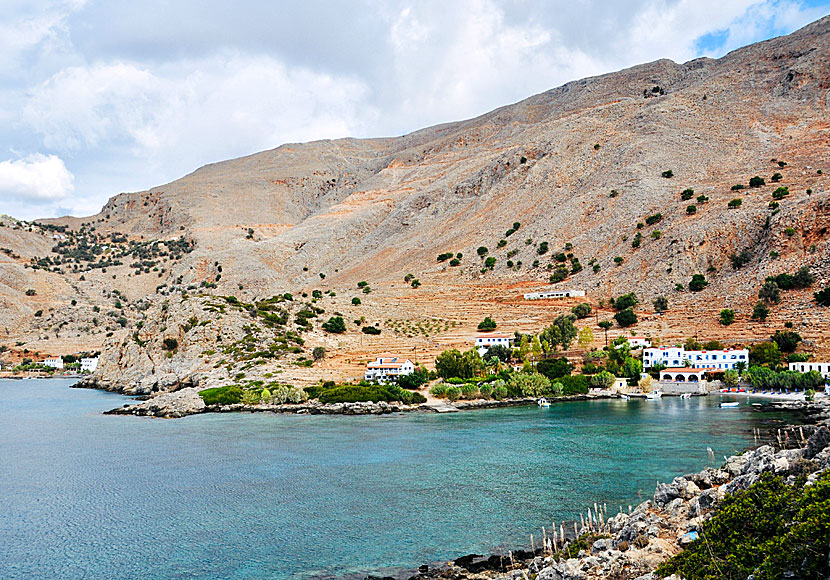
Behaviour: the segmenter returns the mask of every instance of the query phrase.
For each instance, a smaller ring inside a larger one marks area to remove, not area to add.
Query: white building
[[[830,362],[794,362],[789,363],[789,370],[804,373],[812,371],[818,371],[826,379],[830,378]]]
[[[643,337],[630,337],[626,340],[628,340],[628,344],[631,349],[642,348],[647,348],[651,347],[651,342],[647,338]]]
[[[687,367],[678,367],[672,368],[671,367],[660,371],[660,382],[667,382],[673,381],[678,382],[699,382],[705,380],[705,373],[710,372],[717,372],[722,369],[712,367],[708,368],[703,367],[694,369]]]
[[[659,363],[670,368],[685,367],[685,362],[689,363],[688,368],[697,369],[710,369],[717,371],[735,369],[738,363],[743,363],[748,369],[749,353],[748,349],[733,349],[693,351],[687,351],[682,347],[661,347],[657,348],[645,348],[643,352],[643,368],[647,369]]]
[[[57,369],[64,369],[64,363],[62,357],[55,357],[51,358],[47,358],[40,363],[45,366]]]
[[[399,357],[390,355],[382,355],[373,362],[367,363],[365,378],[367,381],[386,382],[394,381],[397,377],[412,374],[415,369],[414,364],[408,359],[404,360]]]
[[[93,358],[84,358],[80,359],[80,368],[81,372],[87,372],[92,373],[96,371],[98,362],[98,356]]]
[[[524,299],[528,300],[551,299],[555,298],[578,297],[583,297],[586,295],[584,290],[557,290],[555,291],[537,292],[524,294]]]
[[[478,351],[479,355],[483,356],[490,347],[493,346],[499,345],[510,348],[511,344],[514,339],[514,335],[505,333],[492,332],[494,333],[481,334],[476,337],[475,342],[475,347]]]

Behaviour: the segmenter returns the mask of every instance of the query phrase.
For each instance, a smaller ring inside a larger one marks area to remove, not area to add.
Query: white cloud
[[[63,70],[33,90],[22,119],[40,134],[46,146],[59,151],[73,151],[117,147],[127,149],[132,156],[147,161],[169,178],[195,169],[195,165],[250,153],[291,141],[340,137],[363,131],[367,120],[375,113],[365,105],[368,89],[359,81],[286,66],[274,58],[258,56],[223,55],[204,60],[178,62],[154,69],[135,63],[106,63]]]
[[[20,159],[0,162],[0,196],[8,200],[15,199],[36,203],[53,202],[65,199],[74,191],[73,181],[74,177],[60,158],[54,155],[33,154]]]

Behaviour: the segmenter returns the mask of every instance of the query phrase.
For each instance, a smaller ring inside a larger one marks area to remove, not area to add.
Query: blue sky
[[[789,32],[830,13],[830,0],[581,0],[419,0],[298,1],[294,2],[194,0],[3,0],[0,15],[0,212],[27,219],[67,214],[88,215],[97,212],[109,197],[123,191],[137,191],[174,180],[204,164],[273,148],[287,142],[351,136],[364,137],[398,135],[433,124],[471,117],[570,81],[665,57],[680,62],[701,56],[718,57],[740,46]]]

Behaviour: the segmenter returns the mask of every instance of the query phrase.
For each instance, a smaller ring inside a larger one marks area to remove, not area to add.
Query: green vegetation
[[[773,182],[778,182],[782,180],[783,179],[783,175],[781,173],[777,172],[772,175],[771,180]]]
[[[734,198],[728,202],[728,207],[729,209],[733,209],[741,207],[742,203],[742,199],[738,198]]]
[[[769,308],[762,302],[757,302],[753,309],[753,312],[751,318],[755,320],[765,321],[767,318],[770,312]]]
[[[309,397],[316,398],[323,404],[365,402],[400,402],[406,404],[422,404],[427,400],[419,393],[404,389],[397,385],[376,385],[362,381],[358,384],[347,384],[333,385],[327,383],[319,387],[310,387],[305,389]]]
[[[771,303],[778,304],[781,299],[780,289],[776,282],[772,280],[767,280],[763,285],[759,291],[758,298],[767,303]]]
[[[708,284],[703,274],[694,274],[691,280],[688,285],[689,290],[693,292],[699,292],[703,290]]]
[[[580,303],[572,308],[571,310],[574,316],[578,319],[583,319],[587,317],[591,314],[592,310],[590,304],[586,303]]]
[[[627,308],[620,311],[615,314],[614,318],[621,327],[626,327],[631,326],[637,323],[638,319],[636,314],[632,308]]]
[[[326,331],[330,333],[342,333],[346,331],[345,323],[342,316],[331,316],[328,321],[322,324],[322,328]]]
[[[668,301],[666,297],[662,296],[658,296],[653,302],[654,310],[657,312],[663,312],[668,310]]]
[[[366,326],[362,327],[361,331],[365,334],[370,335],[377,335],[381,334],[381,329],[378,328],[370,325],[371,326]]]
[[[178,339],[170,337],[165,337],[162,342],[162,349],[166,351],[176,351],[178,347]]]
[[[645,221],[646,225],[653,225],[662,221],[663,217],[661,213],[657,213],[646,217]]]
[[[783,331],[777,330],[771,339],[774,343],[778,345],[779,350],[784,353],[790,353],[794,352],[798,345],[802,341],[802,337],[796,332],[788,330],[789,331]]]
[[[438,255],[437,260],[438,262],[442,262],[450,259],[454,256],[453,252],[449,252],[447,253],[442,253]]]
[[[672,170],[666,170],[661,173],[661,176],[665,178],[671,178],[675,175],[674,174]]]
[[[747,579],[768,580],[787,578],[799,578],[805,580],[819,580],[828,577],[828,547],[830,543],[830,473],[822,473],[812,485],[805,485],[805,477],[801,476],[794,484],[788,484],[779,476],[765,472],[758,481],[745,490],[726,496],[719,506],[714,516],[703,524],[701,538],[692,543],[688,548],[658,568],[657,573],[661,578],[675,573],[689,580]]]
[[[696,214],[698,208],[694,205],[690,205],[686,207],[686,213],[690,215]]]
[[[749,180],[749,184],[750,188],[758,188],[765,185],[765,180],[761,177],[756,175]]]
[[[477,254],[481,257],[485,256],[488,252],[488,251],[487,247],[481,246],[477,249]]]
[[[780,290],[785,290],[802,289],[810,287],[813,283],[815,279],[807,266],[803,266],[793,274],[784,273],[774,276],[766,277],[765,282],[774,282]]]
[[[731,325],[734,321],[735,317],[735,313],[732,309],[726,308],[721,310],[719,316],[719,320],[721,324],[726,326]]]
[[[744,249],[739,253],[734,253],[730,254],[729,259],[734,270],[735,269],[739,269],[750,262],[752,257],[750,252],[748,249]]]
[[[632,308],[638,304],[639,300],[635,293],[631,292],[620,296],[616,298],[611,298],[611,305],[614,309],[618,311],[623,310],[628,308]]]
[[[362,303],[361,299],[358,297],[353,297],[351,300],[352,305],[361,305]]]
[[[228,386],[206,389],[199,392],[206,405],[230,405],[242,402],[242,389],[237,385],[228,385]]]
[[[690,188],[688,188],[682,191],[681,194],[681,200],[686,201],[691,200],[694,194],[694,190]]]
[[[542,255],[548,252],[549,248],[548,242],[546,241],[542,241],[537,248],[537,254]]]
[[[814,298],[819,305],[824,306],[830,306],[830,285],[822,290],[814,293]]]
[[[489,317],[485,317],[483,321],[478,324],[477,329],[480,331],[491,331],[497,329],[497,323]]]
[[[471,378],[480,375],[484,369],[484,363],[475,348],[462,354],[458,349],[444,350],[436,359],[435,364],[436,373],[438,376],[446,379],[455,377],[460,378]]]
[[[740,184],[736,184],[731,187],[731,191],[737,191],[742,190],[746,188],[744,185],[739,183]]]
[[[788,196],[790,192],[786,186],[781,186],[776,189],[772,194],[773,200],[780,200]]]

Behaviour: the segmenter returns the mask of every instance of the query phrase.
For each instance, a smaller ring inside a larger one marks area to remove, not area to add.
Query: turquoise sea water
[[[173,420],[101,415],[101,411],[121,405],[127,399],[110,393],[70,389],[71,380],[0,381],[0,579],[135,579],[268,579],[353,576],[391,572],[472,553],[528,546],[529,536],[552,522],[575,517],[595,501],[607,503],[610,513],[652,495],[656,482],[706,466],[708,445],[720,458],[753,443],[751,429],[774,418],[743,409],[716,409],[718,398],[651,401],[599,401],[458,413],[368,417],[243,414],[202,415]]]

